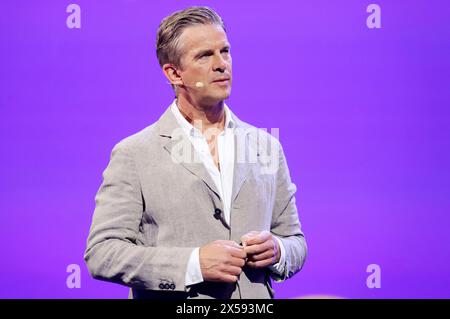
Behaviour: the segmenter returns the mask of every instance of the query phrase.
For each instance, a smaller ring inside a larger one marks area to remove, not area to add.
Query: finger
[[[275,252],[272,250],[267,250],[262,253],[254,255],[249,256],[248,261],[259,261],[267,259],[272,259],[270,260],[274,261],[274,256]]]
[[[225,273],[222,273],[219,281],[222,282],[233,283],[237,282],[237,276]]]
[[[257,231],[251,231],[247,233],[242,236],[241,235],[241,240],[242,244],[247,244],[247,241],[251,238],[259,234],[259,232]]]
[[[264,252],[268,250],[272,250],[273,248],[273,243],[270,241],[268,241],[261,244],[258,244],[245,247],[245,251],[248,256],[250,255],[263,253]]]
[[[235,242],[236,241],[222,240],[221,243],[223,245],[236,248],[241,249],[242,249],[242,246]]]
[[[263,231],[258,234],[252,237],[246,241],[247,246],[258,244],[260,244],[268,240],[272,237],[272,234],[268,231]]]
[[[262,245],[251,245],[253,246],[249,246],[245,247],[245,251],[248,257],[249,257],[254,254],[258,254],[262,253],[268,249]]]
[[[242,258],[231,257],[231,258],[227,263],[227,264],[238,267],[242,268],[245,264],[245,260],[246,259]]]
[[[268,259],[266,259],[258,261],[247,261],[247,266],[251,267],[252,268],[264,268],[271,265],[272,263],[272,259],[270,258]]]
[[[272,261],[272,264],[276,263],[278,259],[279,251],[279,244],[277,240],[275,240],[277,239],[273,240],[273,245],[274,243],[273,250],[274,248],[274,253]]]
[[[227,273],[228,274],[238,276],[242,271],[243,270],[239,267],[234,266],[230,265],[224,267],[223,272]]]
[[[234,257],[243,259],[247,257],[247,253],[245,251],[243,247],[239,246],[239,248],[237,248],[229,246],[230,247],[227,247],[230,254]]]

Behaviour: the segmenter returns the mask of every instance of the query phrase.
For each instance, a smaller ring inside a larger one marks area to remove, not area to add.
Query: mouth
[[[230,78],[226,77],[228,78],[220,78],[213,81],[213,83],[224,84],[229,84],[230,80]]]
[[[228,81],[231,79],[228,77],[223,77],[219,78],[213,81],[213,82],[217,82]]]

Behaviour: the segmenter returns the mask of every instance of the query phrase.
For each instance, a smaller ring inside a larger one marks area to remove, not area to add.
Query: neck
[[[223,131],[225,123],[224,101],[221,101],[215,104],[209,105],[200,105],[180,94],[179,94],[177,98],[177,105],[181,113],[186,119],[190,123],[195,127],[201,130],[202,133],[211,128],[219,129],[219,131]]]

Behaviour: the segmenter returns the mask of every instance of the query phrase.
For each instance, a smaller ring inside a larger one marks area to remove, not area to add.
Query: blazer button
[[[215,210],[214,217],[217,219],[219,219],[221,214],[222,214],[222,213],[221,209],[217,208]]]
[[[160,289],[165,289],[164,284],[162,283],[160,283],[159,286]]]
[[[170,286],[170,289],[173,290],[174,290],[176,286],[174,286],[176,285],[172,283]]]

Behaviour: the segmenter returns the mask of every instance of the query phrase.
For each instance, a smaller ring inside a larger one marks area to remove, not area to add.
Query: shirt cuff
[[[203,282],[203,277],[201,272],[199,256],[199,249],[197,246],[192,252],[189,259],[185,278],[185,284],[186,286],[193,285],[198,283]]]
[[[281,239],[274,235],[272,236],[278,241],[280,250],[280,257],[279,261],[275,264],[269,266],[270,271],[271,270],[278,275],[284,277],[285,268],[286,264],[286,255],[285,248],[281,240]]]

